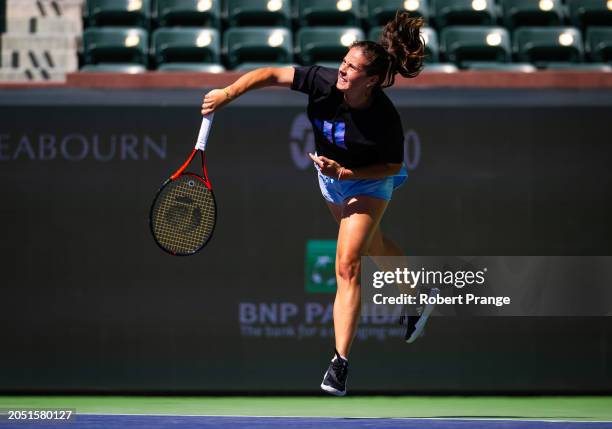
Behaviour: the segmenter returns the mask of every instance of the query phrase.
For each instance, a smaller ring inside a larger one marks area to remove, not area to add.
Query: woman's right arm
[[[267,67],[254,70],[245,74],[228,87],[221,89],[216,89],[212,90],[205,95],[202,106],[202,114],[205,115],[214,112],[237,97],[250,90],[270,86],[277,86],[290,87],[293,81],[295,69],[291,67],[277,68]]]

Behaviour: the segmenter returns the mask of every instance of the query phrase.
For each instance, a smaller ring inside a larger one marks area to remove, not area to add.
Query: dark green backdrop
[[[305,96],[287,91],[271,90],[250,94],[216,115],[208,149],[209,173],[217,194],[220,218],[212,243],[196,257],[178,258],[162,253],[151,240],[147,222],[149,205],[157,187],[185,158],[193,145],[199,123],[200,91],[163,91],[32,90],[0,92],[0,281],[2,292],[0,318],[0,392],[52,391],[165,392],[315,392],[333,349],[328,319],[306,311],[325,310],[334,296],[304,291],[305,250],[308,240],[335,238],[336,227],[318,192],[316,178],[305,157],[309,131],[297,117],[304,112]],[[400,112],[408,139],[409,182],[396,194],[382,226],[412,255],[612,255],[612,150],[610,144],[612,97],[610,91],[429,90],[390,91]],[[612,317],[600,317],[611,310],[596,308],[590,318],[434,318],[425,337],[409,347],[400,340],[401,331],[388,321],[368,320],[352,354],[351,389],[356,392],[610,392],[612,387]],[[241,304],[264,310],[254,322],[240,317]],[[308,332],[307,338],[298,338],[297,332]]]

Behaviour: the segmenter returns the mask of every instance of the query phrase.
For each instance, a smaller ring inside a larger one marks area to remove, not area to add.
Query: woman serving
[[[407,13],[399,13],[384,28],[380,43],[361,41],[351,45],[338,70],[318,66],[258,69],[245,74],[228,87],[210,91],[203,99],[202,114],[212,113],[249,90],[269,86],[283,86],[308,94],[307,114],[314,131],[316,154],[310,154],[317,171],[320,190],[339,226],[336,259],[337,290],[333,311],[336,352],[320,386],[332,395],[345,395],[348,370],[348,356],[357,328],[360,312],[360,279],[361,257],[366,255],[387,256],[402,256],[403,252],[392,240],[383,234],[379,225],[394,190],[406,180],[406,170],[403,164],[404,146],[404,135],[399,114],[382,89],[393,85],[396,73],[409,78],[417,77],[423,66],[424,45],[419,32],[424,23],[422,18],[410,18]],[[420,335],[425,319],[418,322],[410,317],[406,339],[410,343]]]

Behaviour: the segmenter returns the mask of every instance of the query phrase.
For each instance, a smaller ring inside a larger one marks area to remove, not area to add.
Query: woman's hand
[[[205,95],[203,101],[201,113],[204,115],[214,112],[226,104],[231,100],[231,94],[227,88],[225,89],[216,89],[212,90]]]
[[[323,175],[337,179],[341,179],[341,174],[344,169],[340,164],[335,161],[330,159],[323,156],[319,156],[309,153],[310,158],[319,166],[320,170]]]

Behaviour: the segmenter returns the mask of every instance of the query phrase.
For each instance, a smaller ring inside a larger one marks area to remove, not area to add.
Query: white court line
[[[164,417],[216,417],[239,418],[286,418],[309,419],[363,419],[400,420],[440,420],[463,421],[496,421],[519,422],[540,422],[563,423],[610,423],[612,426],[612,420],[604,421],[582,420],[546,419],[533,419],[519,418],[515,419],[501,418],[445,417],[375,417],[353,416],[346,417],[336,416],[305,416],[253,415],[249,416],[243,415],[222,415],[200,414],[154,414],[134,413],[130,414],[124,413],[80,413],[77,411],[76,415],[101,416],[141,416]]]

